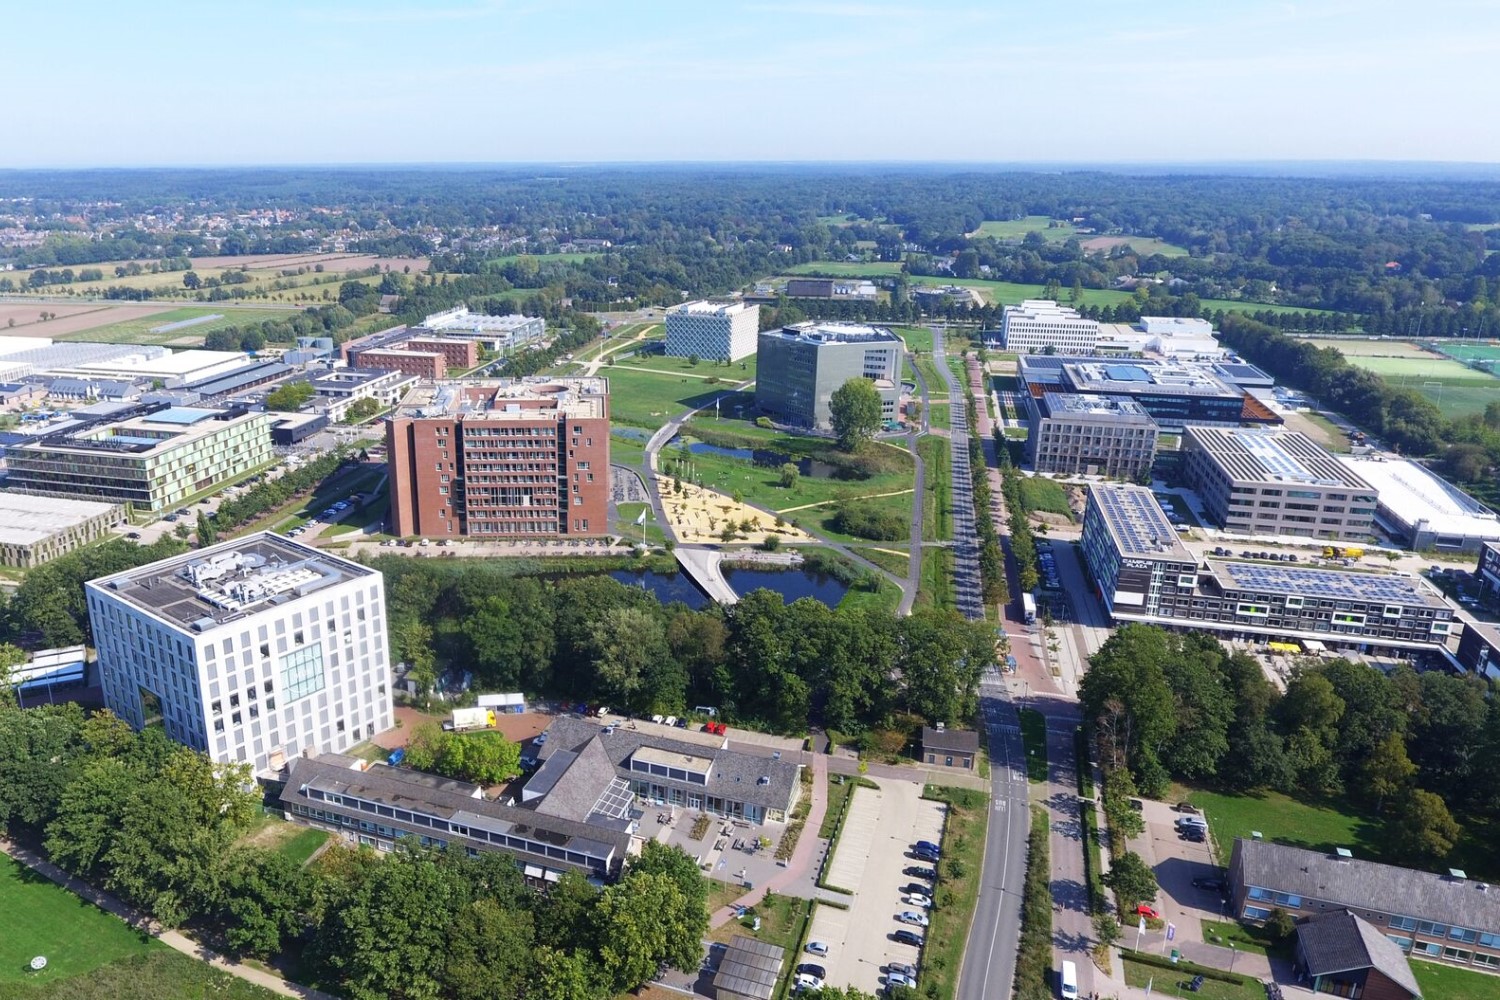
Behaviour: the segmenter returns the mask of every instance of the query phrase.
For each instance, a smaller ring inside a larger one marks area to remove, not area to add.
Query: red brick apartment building
[[[428,336],[430,337],[413,337],[404,343],[403,348],[410,351],[418,352],[437,353],[442,355],[448,368],[466,371],[475,367],[479,362],[477,341],[470,340]]]
[[[606,533],[609,496],[609,422],[606,378],[530,378],[521,380],[463,380],[422,382],[407,395],[387,423],[391,531],[399,536],[500,538],[524,536],[599,535]]]
[[[447,371],[446,359],[442,353],[413,351],[396,348],[374,348],[360,351],[352,355],[350,366],[357,369],[374,369],[399,371],[405,374],[429,380],[440,380],[446,377]]]

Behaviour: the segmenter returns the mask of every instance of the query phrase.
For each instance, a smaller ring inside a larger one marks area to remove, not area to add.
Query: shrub
[[[840,503],[833,518],[833,528],[840,533],[873,540],[892,541],[908,537],[910,533],[909,522],[900,513],[853,501]]]

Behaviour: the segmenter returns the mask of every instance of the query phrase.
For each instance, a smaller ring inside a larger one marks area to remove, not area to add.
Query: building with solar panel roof
[[[1214,633],[1222,638],[1261,641],[1312,640],[1328,648],[1404,656],[1424,652],[1445,652],[1455,613],[1436,590],[1416,576],[1215,558],[1197,562],[1180,541],[1150,490],[1137,486],[1103,485],[1091,487],[1082,540],[1085,561],[1100,598],[1115,623],[1135,622]]]
[[[1183,440],[1184,468],[1187,481],[1199,494],[1210,516],[1226,530],[1249,535],[1292,535],[1340,541],[1365,542],[1373,535],[1378,491],[1349,466],[1299,432],[1282,429],[1206,427],[1187,427]]]

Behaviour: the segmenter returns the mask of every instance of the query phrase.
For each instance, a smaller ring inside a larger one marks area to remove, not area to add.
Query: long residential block
[[[1190,426],[1183,437],[1184,464],[1187,481],[1198,492],[1211,516],[1228,531],[1250,534],[1307,536],[1339,541],[1365,542],[1372,536],[1377,502],[1376,488],[1300,432],[1283,429]]]
[[[262,466],[272,461],[271,416],[267,413],[171,406],[157,403],[144,405],[7,447],[8,488],[23,492],[132,505],[139,511],[157,512],[168,510],[186,498]]]
[[[1323,643],[1327,648],[1386,652],[1398,656],[1442,651],[1453,626],[1453,609],[1425,581],[1406,575],[1217,559],[1196,560],[1181,542],[1153,495],[1143,487],[1110,484],[1091,487],[1085,515],[1082,544],[1085,561],[1100,599],[1116,623],[1139,622],[1180,629],[1212,631],[1226,638],[1258,641],[1291,639]]]

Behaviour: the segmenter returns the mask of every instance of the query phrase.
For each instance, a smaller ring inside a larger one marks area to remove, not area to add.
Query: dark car
[[[1224,879],[1217,877],[1204,877],[1192,879],[1192,884],[1195,888],[1222,893],[1227,891],[1227,884]]]
[[[1204,828],[1196,826],[1184,826],[1179,828],[1179,834],[1182,839],[1194,842],[1202,842],[1206,840]]]
[[[938,875],[937,871],[933,868],[918,866],[909,866],[903,869],[903,873],[909,877],[925,879],[931,881],[937,879]]]
[[[935,863],[941,859],[938,853],[925,849],[918,848],[911,851],[911,856],[919,860]]]
[[[895,931],[891,934],[892,940],[918,947],[922,946],[924,942],[923,936],[917,932],[903,928]]]
[[[827,980],[827,971],[823,966],[812,963],[804,963],[797,966],[797,973],[811,975],[823,980]]]

